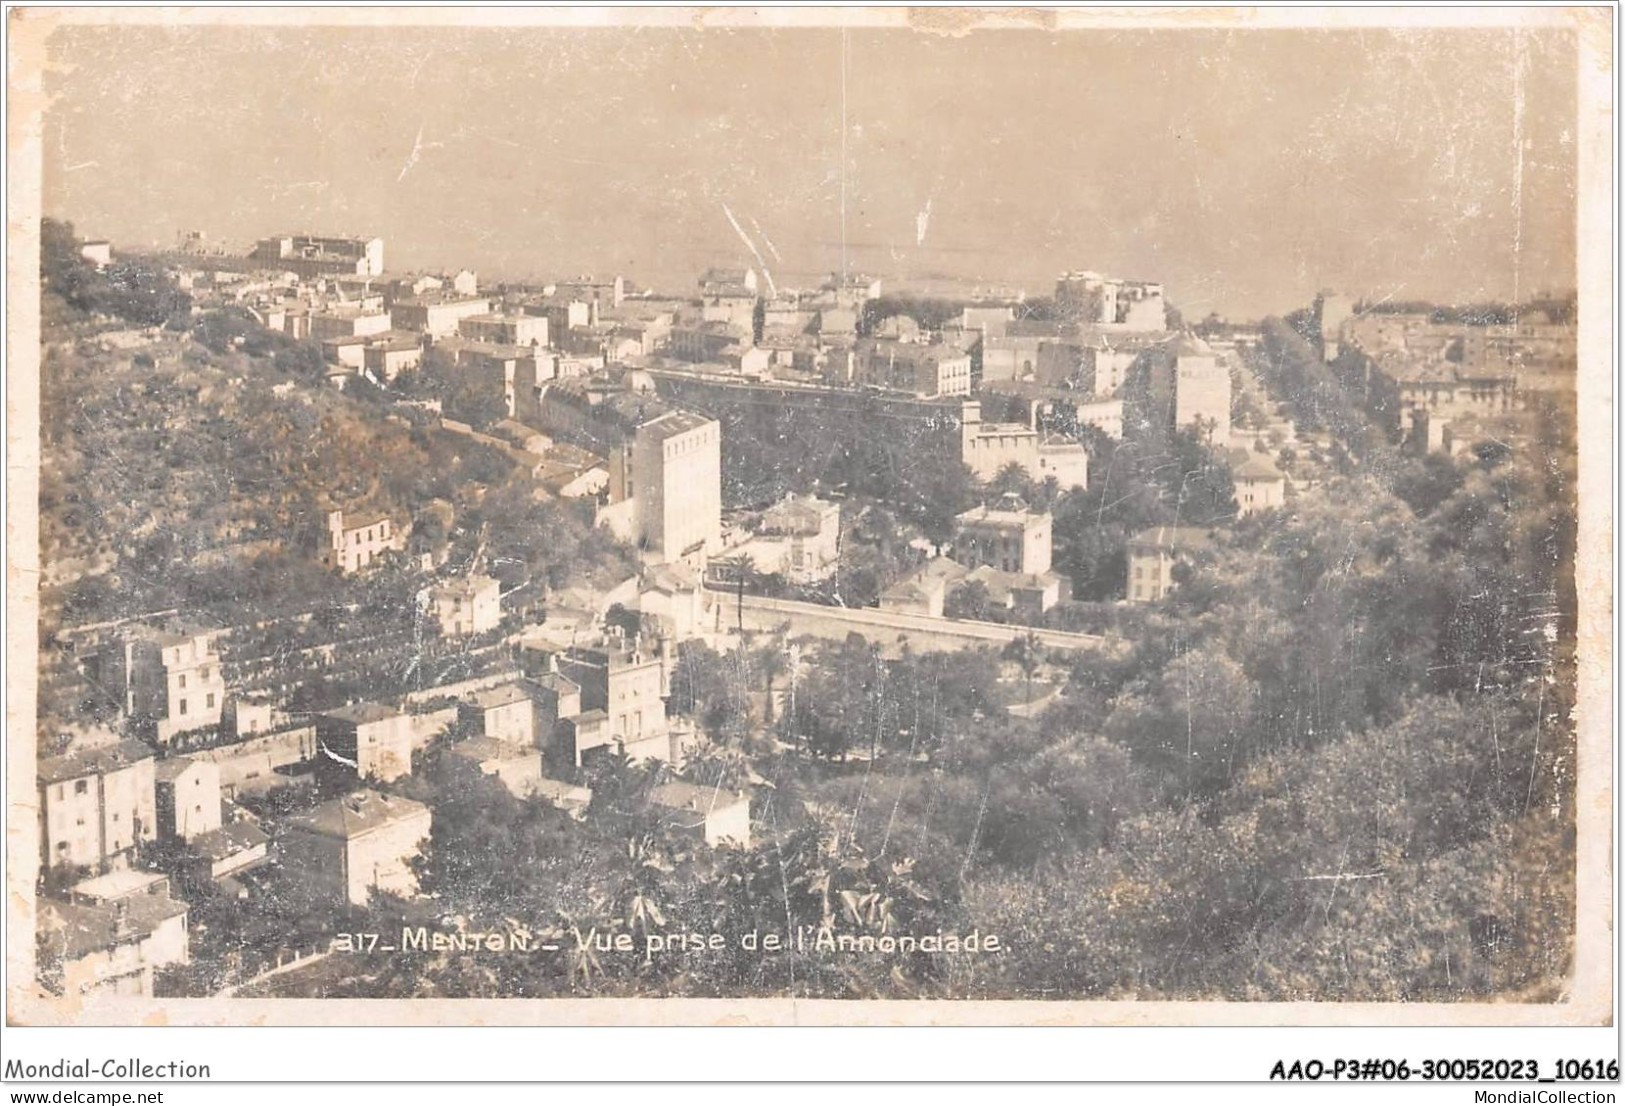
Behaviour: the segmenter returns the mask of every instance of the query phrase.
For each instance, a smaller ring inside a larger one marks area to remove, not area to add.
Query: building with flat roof
[[[1121,279],[1086,270],[1063,273],[1058,279],[1055,291],[1056,307],[1068,318],[1103,329],[1133,332],[1155,332],[1167,329],[1167,316],[1162,283]]]
[[[105,269],[112,262],[112,246],[110,242],[105,240],[85,240],[80,245],[80,257],[94,266],[98,269]]]
[[[636,544],[651,561],[682,562],[698,565],[721,548],[721,424],[716,420],[688,411],[671,411],[637,427],[631,448],[630,497],[635,500]]]
[[[359,238],[306,235],[283,235],[260,239],[249,255],[250,260],[261,263],[263,267],[292,272],[302,277],[346,274],[350,275],[377,276],[384,271],[384,244],[382,238]]]
[[[1002,469],[1013,463],[1038,480],[1040,433],[1032,422],[997,422],[983,419],[981,402],[967,399],[961,403],[959,415],[960,437],[960,460],[984,483],[993,480]]]
[[[1090,458],[1086,449],[1076,440],[1065,435],[1049,433],[1041,437],[1037,450],[1037,472],[1033,478],[1040,483],[1053,478],[1061,490],[1086,490],[1088,486]]]
[[[364,312],[355,305],[338,304],[318,312],[311,312],[308,317],[309,337],[314,340],[324,342],[334,339],[375,336],[391,329],[391,319],[387,312]]]
[[[391,326],[395,329],[427,334],[434,338],[447,337],[458,333],[461,322],[466,319],[490,313],[492,301],[483,297],[445,297],[423,296],[395,300],[390,306]]]
[[[387,383],[393,381],[403,372],[415,370],[421,366],[424,352],[421,342],[413,336],[390,333],[375,336],[362,350],[362,367],[379,381]]]
[[[549,339],[549,321],[547,317],[523,314],[482,313],[465,316],[457,324],[458,334],[474,341],[521,347],[547,346]]]
[[[1173,361],[1174,428],[1197,430],[1210,444],[1222,447],[1228,443],[1231,425],[1231,381],[1229,369],[1205,341],[1184,335],[1167,347]]]
[[[666,713],[670,659],[656,642],[612,637],[598,645],[569,647],[553,658],[557,673],[579,688],[581,717],[595,710],[606,713],[606,726],[592,729],[592,736],[577,730],[570,758],[578,768],[590,755],[619,748],[632,760],[674,761],[671,738],[672,728]]]
[[[175,735],[219,725],[226,695],[223,667],[216,646],[221,631],[175,624],[165,628],[138,624],[124,628],[115,640],[98,649],[89,662],[94,681],[112,696],[136,733],[155,738],[159,744],[167,744]]]

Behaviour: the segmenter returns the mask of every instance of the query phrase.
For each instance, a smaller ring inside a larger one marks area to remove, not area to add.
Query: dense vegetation
[[[766,638],[729,655],[686,644],[674,678],[673,705],[713,738],[683,769],[693,779],[755,789],[755,846],[711,853],[660,827],[639,804],[655,776],[613,763],[593,778],[602,797],[583,825],[471,781],[446,790],[423,871],[440,904],[481,929],[521,918],[555,936],[560,953],[384,964],[350,959],[338,984],[355,994],[627,994],[1433,1000],[1554,998],[1568,970],[1574,905],[1573,698],[1568,631],[1527,633],[1534,610],[1555,628],[1560,604],[1520,597],[1558,589],[1560,565],[1546,545],[1572,528],[1536,459],[1498,455],[1455,462],[1404,497],[1353,475],[1285,512],[1238,526],[1164,607],[1146,613],[1127,652],[1061,658],[1020,643],[1005,653],[885,657],[859,637],[828,647]],[[771,955],[738,947],[744,933],[794,933],[802,926],[848,935],[998,934],[1002,953],[847,952],[808,948]],[[723,949],[641,956],[648,936],[687,931],[724,934]],[[1015,714],[1035,678],[1066,691],[1033,720]],[[591,950],[590,934],[631,934],[639,955]],[[398,924],[413,908],[383,905],[369,924]]]
[[[47,327],[114,319],[135,327],[170,325],[174,330],[187,328],[192,300],[160,270],[137,260],[117,259],[102,271],[84,262],[72,224],[45,218],[41,226],[42,319]]]
[[[244,310],[224,306],[175,320],[132,351],[100,345],[90,311],[144,324],[173,286],[160,272],[130,269],[132,281],[155,299],[131,294],[118,265],[100,273],[81,259],[69,227],[47,223],[42,255],[47,319],[41,377],[40,551],[48,564],[78,566],[62,583],[43,587],[41,628],[48,641],[55,630],[174,610],[220,627],[287,621],[278,631],[241,632],[227,647],[234,664],[255,672],[254,657],[343,643],[342,662],[299,669],[305,705],[417,684],[425,673],[405,668],[422,649],[423,618],[414,599],[427,580],[408,557],[367,578],[342,577],[316,562],[329,504],[384,511],[413,530],[408,552],[434,552],[466,567],[477,555],[509,592],[529,586],[534,593],[580,580],[625,579],[632,556],[593,526],[589,506],[535,498],[535,488],[497,449],[432,425],[364,381],[342,391],[328,386],[316,348],[264,329]],[[42,710],[71,716],[86,708],[72,683],[42,687]],[[451,671],[468,662],[454,650]]]
[[[266,951],[409,924],[525,933],[557,949],[484,955],[337,955],[267,985],[278,992],[341,996],[730,995],[1435,1001],[1555,999],[1569,972],[1574,915],[1574,413],[1545,409],[1526,449],[1490,448],[1456,459],[1404,455],[1364,416],[1361,393],[1284,321],[1270,321],[1253,369],[1306,433],[1327,433],[1317,487],[1280,511],[1226,526],[1169,599],[1126,615],[1119,647],[1060,657],[1026,639],[998,652],[890,656],[860,637],[824,644],[761,633],[728,653],[684,642],[672,678],[671,710],[706,739],[678,769],[604,761],[585,775],[595,798],[579,823],[542,800],[520,800],[433,744],[396,789],[433,803],[433,834],[419,865],[425,898],[321,915],[194,892],[195,966],[166,985],[203,993],[264,966]],[[405,563],[358,582],[321,574],[296,549],[322,490],[432,517],[454,564],[482,558],[510,589],[610,581],[631,570],[630,556],[570,507],[542,500],[478,443],[388,418],[390,396],[340,394],[315,384],[299,347],[259,338],[228,313],[201,315],[136,357],[69,342],[44,363],[42,526],[47,554],[112,558],[46,602],[48,626],[174,606],[220,618],[265,618],[241,647],[284,659],[324,634],[347,647],[299,690],[296,708],[424,678],[402,667],[413,590],[422,579]],[[874,411],[857,406],[813,422],[765,408],[739,413],[725,430],[731,504],[768,502],[790,488],[840,491],[865,554],[852,585],[872,589],[905,562],[914,533],[938,540],[975,497],[1010,489],[1054,510],[1059,563],[1088,599],[1120,595],[1124,539],[1144,526],[1214,524],[1235,510],[1229,467],[1190,436],[1145,429],[1118,446],[1092,437],[1093,487],[1064,495],[1005,473],[984,489],[918,439],[872,432]],[[79,265],[70,232],[44,260],[56,338],[97,315],[154,324],[168,291]],[[752,792],[753,845],[712,850],[675,831],[648,802],[651,787],[675,772],[700,785]],[[998,950],[940,951],[877,944],[936,935],[998,937]],[[438,664],[429,681],[478,666],[482,644],[458,651],[409,650]],[[645,954],[651,937],[720,934],[723,947]],[[267,827],[315,797],[290,789],[260,801]],[[877,940],[862,952],[795,943],[808,932]]]
[[[1573,923],[1572,439],[1562,419],[1542,428],[1537,451],[1422,460],[1399,454],[1364,422],[1358,402],[1287,327],[1272,322],[1262,371],[1273,392],[1335,434],[1325,488],[1274,514],[1233,526],[1170,601],[1143,614],[1127,651],[1058,659],[1036,650],[887,659],[860,638],[827,648],[770,641],[730,656],[685,646],[672,700],[719,743],[687,771],[732,782],[756,776],[756,846],[709,856],[653,831],[594,817],[565,832],[599,841],[556,861],[522,805],[480,802],[478,819],[438,821],[430,869],[516,835],[536,857],[500,877],[510,910],[555,918],[566,952],[510,965],[504,981],[425,973],[411,982],[422,993],[631,993],[1420,1000],[1553,999],[1569,969]],[[827,925],[836,933],[997,932],[1005,952],[949,955],[802,952],[770,957],[736,948],[741,932]],[[729,934],[726,950],[652,958],[575,953],[572,933],[695,930]],[[1203,468],[1194,451],[1161,476],[1148,464],[1139,517],[1112,517],[1122,528],[1168,520]],[[1065,692],[1032,720],[1011,709],[1058,673]],[[484,918],[481,897],[445,875],[439,891]],[[1103,481],[1092,524],[1117,508]]]

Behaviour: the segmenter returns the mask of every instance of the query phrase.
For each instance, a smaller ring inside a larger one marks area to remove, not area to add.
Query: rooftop
[[[454,293],[449,295],[429,293],[425,295],[400,298],[395,301],[396,306],[444,307],[480,303],[490,306],[490,298],[481,296],[461,296]]]
[[[465,697],[469,703],[483,710],[495,709],[516,703],[529,701],[530,695],[526,688],[516,681],[473,692]]]
[[[762,517],[763,529],[772,532],[805,533],[818,533],[825,517],[831,510],[837,510],[836,505],[815,496],[790,493],[782,500],[765,510]]]
[[[743,283],[735,282],[708,282],[703,287],[704,295],[712,297],[725,298],[752,299],[756,298],[756,292]]]
[[[714,786],[703,786],[679,780],[673,780],[653,788],[648,795],[652,804],[667,810],[705,813],[715,809],[724,809],[741,802],[748,802],[748,796],[741,792]]]
[[[1093,394],[1069,387],[1046,385],[1031,381],[999,380],[982,382],[978,391],[1000,395],[1015,396],[1030,399],[1043,399],[1073,403],[1113,403],[1121,405],[1123,401],[1106,394]]]
[[[1039,444],[1040,451],[1047,454],[1052,454],[1065,452],[1087,455],[1087,450],[1076,440],[1064,435],[1050,434],[1042,438]]]
[[[1044,590],[1059,583],[1060,577],[1052,572],[1037,574],[1008,572],[984,564],[966,574],[966,582],[979,582],[986,587],[990,596],[996,600],[1008,602],[1009,593],[1027,590]]]
[[[244,820],[223,825],[219,828],[191,838],[188,845],[191,851],[214,862],[225,860],[256,847],[267,844],[270,837],[260,827],[252,822]]]
[[[645,571],[642,584],[644,590],[654,590],[669,593],[694,590],[698,584],[693,572],[677,564],[663,564],[649,566]]]
[[[1179,551],[1199,551],[1211,548],[1213,544],[1213,532],[1204,528],[1163,526],[1147,529],[1133,535],[1129,540],[1130,545],[1150,545],[1160,550]]]
[[[1214,355],[1212,348],[1203,340],[1187,335],[1180,335],[1168,343],[1165,347],[1166,352],[1172,357],[1209,357]]]
[[[323,712],[322,717],[358,725],[373,723],[398,717],[400,712],[392,708],[379,704],[367,702],[361,702]]]
[[[587,787],[570,784],[566,782],[544,777],[534,781],[535,793],[557,805],[590,803],[593,791]]]
[[[471,574],[441,581],[434,586],[433,591],[436,595],[469,596],[500,586],[497,580],[488,576],[477,574]]]
[[[357,511],[353,514],[346,513],[342,520],[342,528],[346,531],[353,531],[370,527],[389,520],[388,513],[377,510]]]
[[[122,869],[84,880],[74,885],[71,890],[74,895],[107,902],[123,899],[133,895],[146,893],[155,885],[162,883],[167,884],[167,878],[163,873]]]
[[[894,360],[932,364],[938,364],[944,361],[968,359],[970,354],[956,346],[944,343],[927,344],[883,339],[870,339],[869,347],[875,356]]]
[[[715,420],[694,412],[678,410],[669,412],[639,426],[638,431],[640,436],[646,433],[660,440],[664,440],[714,424]]]
[[[371,342],[367,348],[371,350],[375,349],[385,352],[404,352],[421,349],[421,342],[405,338],[387,338]]]
[[[960,526],[977,525],[1024,526],[1048,516],[1031,511],[1023,500],[1014,496],[1001,497],[996,505],[985,505],[976,507],[959,514],[956,519]]]
[[[540,757],[537,748],[493,737],[482,736],[470,738],[452,745],[448,752],[481,763],[496,760],[510,760]]]
[[[949,582],[961,579],[968,574],[968,569],[947,557],[935,557],[925,563],[910,579],[918,581],[940,581]]]
[[[1266,454],[1248,451],[1247,455],[1233,467],[1233,477],[1243,479],[1281,479],[1284,475],[1273,460]]]
[[[182,756],[164,758],[158,761],[155,767],[155,780],[159,783],[165,783],[173,781],[193,766],[194,762],[191,758]]]
[[[164,648],[184,644],[205,637],[212,638],[221,632],[218,628],[201,626],[182,619],[169,619],[161,627],[138,622],[125,627],[125,634],[128,638],[153,642]]]
[[[482,341],[459,337],[448,337],[437,341],[436,346],[441,349],[452,352],[467,352],[499,360],[514,360],[533,356],[536,351],[530,346]],[[472,316],[473,319],[497,318],[500,316],[481,316]]]
[[[39,783],[45,784],[104,774],[125,768],[140,761],[152,759],[155,755],[154,750],[139,741],[124,740],[115,744],[84,750],[58,757],[48,758],[40,762],[37,773]]]
[[[548,672],[539,676],[532,678],[530,682],[536,687],[547,690],[555,695],[567,695],[579,693],[580,686],[568,678],[557,672]],[[533,643],[527,643],[527,647],[533,647]]]
[[[145,894],[115,903],[92,904],[63,902],[51,899],[42,899],[39,931],[51,949],[59,951],[65,960],[74,960],[111,949],[124,942],[150,937],[166,920],[187,914],[188,906],[165,895]]]
[[[405,819],[415,818],[428,813],[429,807],[408,798],[387,796],[375,791],[363,790],[347,796],[324,803],[308,813],[289,819],[288,828],[340,839],[349,839]]]

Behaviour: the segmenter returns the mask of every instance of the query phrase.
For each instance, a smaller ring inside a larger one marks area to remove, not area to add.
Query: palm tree
[[[683,760],[682,775],[692,782],[705,786],[728,787],[737,786],[744,778],[747,768],[746,758],[738,749],[723,747],[710,740],[703,740],[689,751]]]
[[[753,562],[748,555],[741,554],[721,559],[717,562],[728,570],[733,577],[736,589],[736,622],[738,631],[743,634],[743,599],[745,592],[746,577],[753,570]]]
[[[773,695],[775,678],[788,670],[788,663],[785,654],[773,644],[770,644],[758,654],[758,661],[765,680],[766,702],[764,721],[770,724],[774,721],[774,702]]]
[[[673,869],[671,862],[661,854],[657,843],[651,835],[629,840],[627,844],[627,860],[631,870],[622,890],[623,908],[620,912],[628,929],[644,937],[651,931],[666,926],[666,919],[657,898],[662,892],[663,875]]]
[[[1018,666],[1022,672],[1025,680],[1026,706],[1031,707],[1033,678],[1044,662],[1044,649],[1035,632],[1030,628],[1025,635],[1012,641],[1010,649]]]

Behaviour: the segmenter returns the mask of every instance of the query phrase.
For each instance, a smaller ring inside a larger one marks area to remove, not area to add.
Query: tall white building
[[[178,626],[164,629],[137,625],[99,651],[92,663],[94,679],[117,700],[121,713],[141,731],[164,745],[176,734],[218,726],[227,696],[223,668],[216,644],[219,631]]]
[[[698,567],[721,547],[721,426],[716,420],[691,412],[675,410],[638,427],[633,441],[630,491],[635,503],[636,541],[651,562],[686,562]]]
[[[1340,352],[1345,326],[1354,314],[1354,300],[1349,296],[1330,291],[1323,291],[1317,298],[1315,306],[1322,342],[1323,359],[1328,362],[1336,360]]]
[[[1171,345],[1169,350],[1173,360],[1174,424],[1177,429],[1195,428],[1204,434],[1211,445],[1227,445],[1231,426],[1231,381],[1228,367],[1204,341],[1183,336]]]

